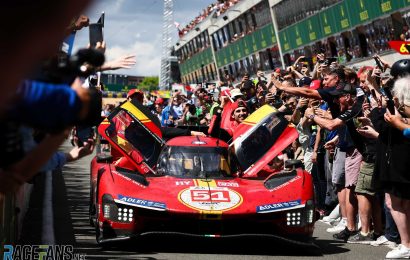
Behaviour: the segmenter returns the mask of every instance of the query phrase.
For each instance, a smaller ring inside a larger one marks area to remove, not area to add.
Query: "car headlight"
[[[315,207],[313,200],[308,200],[306,203],[305,209],[306,215],[306,220],[308,224],[309,224],[313,223],[314,219]]]
[[[108,219],[112,221],[125,223],[129,223],[133,222],[134,218],[135,209],[131,207],[124,205],[115,203],[115,202],[112,196],[108,194],[104,194],[103,197],[102,201],[103,209],[103,215],[105,219]]]
[[[289,226],[296,226],[300,227],[305,225],[312,224],[314,220],[314,214],[315,212],[314,207],[314,203],[312,200],[308,200],[306,203],[304,208],[302,208],[295,210],[290,211],[286,213],[286,225]]]
[[[123,222],[131,222],[133,221],[134,213],[134,209],[127,207],[122,206],[124,205],[119,205],[118,211],[118,215],[117,220]]]
[[[290,226],[299,226],[301,225],[302,217],[302,213],[300,212],[288,212],[286,215],[287,225]]]

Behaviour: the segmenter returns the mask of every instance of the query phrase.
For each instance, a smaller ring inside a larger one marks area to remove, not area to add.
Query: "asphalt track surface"
[[[24,222],[20,244],[49,244],[74,245],[75,253],[84,254],[87,259],[219,259],[341,259],[383,259],[390,249],[386,247],[375,247],[367,245],[346,244],[333,240],[332,236],[325,231],[328,226],[320,222],[316,222],[314,235],[313,246],[302,246],[271,239],[257,238],[235,239],[224,240],[218,239],[182,239],[178,237],[153,237],[140,241],[122,242],[110,248],[102,248],[96,243],[94,230],[89,224],[88,212],[89,198],[89,163],[93,156],[89,156],[79,161],[66,165],[61,173],[54,173],[52,177],[52,199],[46,199],[44,188],[50,181],[46,175],[38,176],[35,180],[35,186],[31,200],[29,209]],[[71,146],[67,143],[61,147],[65,150],[69,150]],[[50,217],[50,210],[44,210],[45,206],[51,208],[52,212]]]

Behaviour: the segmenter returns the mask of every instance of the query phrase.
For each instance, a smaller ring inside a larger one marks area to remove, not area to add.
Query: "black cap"
[[[300,79],[298,83],[298,86],[301,87],[306,86],[310,86],[310,85],[312,81],[313,80],[309,77],[304,77]]]
[[[329,92],[330,95],[335,96],[339,96],[345,94],[349,94],[356,95],[356,87],[350,84],[345,84],[341,83],[334,89],[330,91]]]

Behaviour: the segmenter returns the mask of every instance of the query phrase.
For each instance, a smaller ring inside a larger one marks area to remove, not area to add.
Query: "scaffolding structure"
[[[160,74],[159,87],[161,90],[168,89],[170,85],[171,77],[171,59],[172,38],[173,22],[174,24],[173,17],[173,0],[164,0],[163,24],[162,41],[161,69]]]

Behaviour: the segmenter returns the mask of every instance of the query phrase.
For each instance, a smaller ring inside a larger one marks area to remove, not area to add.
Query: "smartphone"
[[[93,48],[95,48],[97,42],[102,42],[104,38],[103,37],[103,30],[105,18],[105,14],[103,11],[99,19],[96,23],[89,24],[89,38],[90,46]]]
[[[390,114],[395,115],[395,108],[394,101],[392,99],[388,99],[390,100],[387,100],[387,109],[389,110]]]
[[[326,60],[329,65],[333,62],[337,62],[337,58],[335,57],[328,57],[330,58],[326,58]]]
[[[374,57],[374,59],[378,68],[382,71],[380,72],[384,72],[384,68],[381,63],[379,59],[380,58]]]
[[[97,42],[103,42],[103,25],[99,23],[89,24],[89,38],[90,46],[95,49]]]
[[[76,132],[76,136],[78,139],[78,146],[81,147],[83,146],[83,143],[88,141],[88,139],[92,139],[94,134],[93,129],[92,127],[87,127],[77,126]]]

